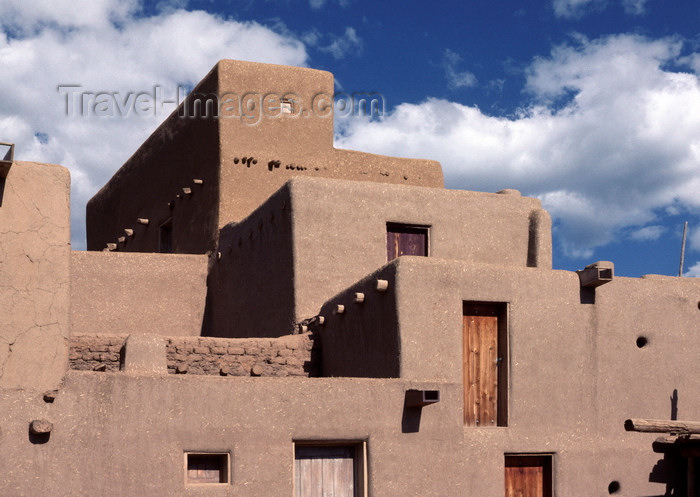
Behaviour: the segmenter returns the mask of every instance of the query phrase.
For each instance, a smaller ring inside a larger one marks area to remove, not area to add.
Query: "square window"
[[[428,238],[429,226],[424,226],[394,223],[387,223],[387,262],[404,255],[424,256],[428,256]]]
[[[185,455],[186,470],[185,477],[186,484],[224,484],[229,483],[230,464],[229,463],[229,453],[201,453],[187,452]]]
[[[552,454],[505,454],[505,497],[552,497]]]
[[[326,497],[366,497],[366,444],[362,442],[343,442],[325,444],[298,442],[295,444],[294,485],[294,497],[304,497],[308,495],[322,495]]]
[[[280,109],[282,114],[293,114],[294,110],[293,101],[290,99],[281,99]]]

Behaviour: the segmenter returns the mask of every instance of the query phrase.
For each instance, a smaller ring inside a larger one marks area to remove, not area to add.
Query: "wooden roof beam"
[[[700,422],[684,421],[660,420],[632,419],[627,419],[624,423],[625,431],[631,431],[653,433],[665,433],[688,434],[700,434]]]

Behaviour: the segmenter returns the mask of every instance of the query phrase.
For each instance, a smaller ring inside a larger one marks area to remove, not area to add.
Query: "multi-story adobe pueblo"
[[[69,240],[69,173],[60,166],[14,161],[10,152],[0,164],[0,495],[5,497],[72,496],[398,497],[575,496],[699,496],[700,398],[699,350],[700,280],[665,276],[615,277],[612,263],[597,262],[577,272],[551,269],[551,220],[538,201],[510,190],[491,193],[445,190],[439,162],[393,158],[333,148],[333,118],[317,97],[333,94],[333,75],[315,70],[222,60],[87,205],[88,252],[71,251]],[[263,95],[251,105],[233,95]]]

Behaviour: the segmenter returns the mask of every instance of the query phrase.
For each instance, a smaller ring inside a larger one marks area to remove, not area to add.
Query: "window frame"
[[[297,448],[302,447],[352,447],[354,450],[353,470],[354,474],[354,497],[368,497],[368,469],[367,465],[368,457],[367,440],[360,440],[354,439],[352,440],[294,440],[292,450],[293,461],[292,468],[292,475],[293,495],[296,496]]]
[[[412,223],[404,223],[387,221],[385,224],[385,233],[387,257],[387,263],[401,256],[401,254],[389,259],[389,240],[390,234],[420,234],[424,235],[424,255],[406,254],[407,255],[430,257],[431,243],[431,225]]]
[[[231,467],[231,451],[184,451],[184,483],[186,487],[199,486],[219,486],[230,485],[232,480]],[[190,465],[190,456],[199,457],[217,457],[222,458],[220,469],[220,482],[215,482],[198,481],[189,477]],[[223,481],[221,481],[223,476]]]
[[[543,478],[542,482],[543,486],[543,497],[552,497],[554,494],[554,465],[555,453],[551,452],[544,452],[540,453],[534,452],[532,453],[504,453],[504,488],[507,483],[506,476],[508,467],[519,467],[517,466],[508,464],[509,460],[533,458],[533,460],[540,460],[545,463],[541,465],[543,473]]]

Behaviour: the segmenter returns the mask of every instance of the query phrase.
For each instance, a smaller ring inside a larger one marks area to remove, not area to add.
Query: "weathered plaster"
[[[57,385],[67,365],[67,341],[69,321],[69,188],[70,178],[67,170],[61,167],[27,162],[15,162],[5,181],[2,206],[0,212],[0,386],[7,388],[47,388]]]

